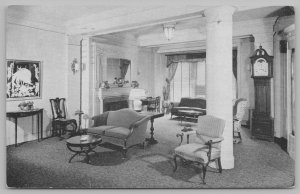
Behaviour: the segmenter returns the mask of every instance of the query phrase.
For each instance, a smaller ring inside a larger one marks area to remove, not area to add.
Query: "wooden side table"
[[[42,108],[39,108],[30,110],[23,111],[25,110],[15,111],[11,111],[6,113],[6,116],[9,117],[14,118],[15,120],[15,147],[17,147],[17,132],[18,118],[23,117],[25,117],[37,115],[37,122],[38,130],[37,128],[38,134],[38,141],[40,141],[40,132],[41,134],[41,141],[43,138],[43,110]]]

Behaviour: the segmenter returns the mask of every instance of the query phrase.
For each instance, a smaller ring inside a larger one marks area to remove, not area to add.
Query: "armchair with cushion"
[[[233,141],[234,143],[238,143],[241,142],[242,139],[241,134],[242,122],[245,114],[248,109],[248,103],[246,99],[242,98],[241,98],[235,101],[233,108]]]
[[[173,171],[175,172],[177,168],[177,158],[179,158],[183,161],[188,161],[197,165],[202,165],[203,180],[203,184],[205,184],[206,169],[210,162],[217,161],[219,173],[222,173],[221,158],[221,142],[223,139],[222,135],[224,130],[225,124],[225,120],[209,115],[205,115],[198,118],[198,124],[197,129],[195,133],[189,133],[191,134],[195,134],[197,141],[183,145],[178,146],[174,151],[174,159],[175,165]]]
[[[102,143],[108,143],[116,145],[122,147],[123,152],[123,156],[126,157],[126,153],[128,148],[135,145],[140,144],[144,145],[145,138],[146,134],[147,125],[150,118],[149,116],[142,115],[131,109],[127,108],[121,110],[113,111],[109,111],[99,115],[94,116],[92,119],[94,123],[92,127],[87,128],[87,133],[92,133],[100,135],[102,139]]]
[[[187,98],[181,98],[180,102],[172,102],[170,103],[171,109],[171,119],[173,115],[178,116],[186,116],[188,117],[192,115],[189,115],[182,115],[182,111],[181,113],[180,110],[191,110],[199,112],[199,114],[204,115],[206,114],[206,99],[200,98],[189,98],[185,97]]]

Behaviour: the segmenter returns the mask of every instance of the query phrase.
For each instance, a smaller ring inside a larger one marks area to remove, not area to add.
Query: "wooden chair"
[[[149,98],[148,101],[147,111],[151,111],[160,112],[160,96],[159,96],[155,98]]]
[[[67,119],[66,117],[65,98],[56,98],[54,99],[50,99],[51,108],[52,112],[52,136],[58,135],[59,136],[66,133],[66,131],[69,131],[71,132],[71,136],[76,134],[77,127],[77,123],[75,119]],[[68,130],[68,127],[66,126],[70,126],[73,128],[70,130]]]
[[[175,165],[173,171],[175,172],[177,168],[177,158],[180,158],[182,162],[186,162],[191,163],[202,166],[202,171],[203,175],[202,179],[204,185],[205,183],[206,169],[210,162],[217,161],[219,173],[222,173],[221,156],[221,142],[223,139],[222,135],[224,130],[225,124],[225,120],[210,115],[206,115],[198,117],[198,123],[197,130],[193,133],[189,133],[197,135],[197,141],[194,143],[190,143],[183,145],[178,146],[174,151],[174,159]]]

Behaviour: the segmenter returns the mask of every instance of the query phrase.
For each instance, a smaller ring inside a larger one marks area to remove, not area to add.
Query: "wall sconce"
[[[171,23],[167,24],[164,24],[163,28],[165,35],[168,40],[168,41],[174,37],[175,28],[175,24],[177,23]]]
[[[72,68],[73,74],[74,74],[79,71],[80,67],[78,62],[76,58],[74,58],[71,65],[71,70]]]

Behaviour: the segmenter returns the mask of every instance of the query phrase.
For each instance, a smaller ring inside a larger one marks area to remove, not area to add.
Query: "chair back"
[[[158,96],[156,98],[155,104],[156,102],[156,109],[159,113],[160,111],[160,98],[162,97]]]
[[[51,108],[52,112],[53,119],[66,118],[65,101],[67,99],[63,98],[56,98],[54,99],[50,99]]]
[[[234,119],[238,119],[236,120],[241,121],[246,113],[248,107],[248,103],[246,99],[238,99],[236,102],[236,112],[234,109]]]
[[[158,96],[154,98],[148,98],[148,110],[152,110],[158,112],[159,112],[160,108],[160,96]]]
[[[198,119],[198,124],[196,132],[198,138],[198,142],[202,144],[203,144],[212,139],[216,138],[220,138],[222,137],[225,126],[225,120],[222,119],[211,115],[205,115],[203,116],[199,116]],[[220,148],[220,143],[216,143],[218,144],[213,144],[213,147]]]
[[[134,123],[140,120],[145,117],[144,115],[140,114],[133,110],[128,108],[123,108],[125,109],[122,109],[114,111],[109,111],[107,119],[107,125],[112,126],[116,126],[128,128]]]

